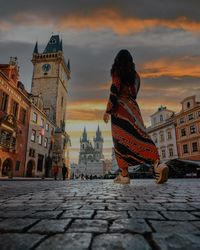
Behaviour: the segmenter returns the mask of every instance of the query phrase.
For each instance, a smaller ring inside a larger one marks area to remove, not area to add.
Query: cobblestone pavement
[[[18,250],[29,249],[45,250],[68,249],[72,250],[83,249],[131,250],[164,249],[174,249],[189,250],[200,249],[200,179],[170,179],[166,184],[160,185],[156,185],[153,180],[132,180],[130,185],[113,184],[113,180],[70,181],[0,181],[0,249]]]

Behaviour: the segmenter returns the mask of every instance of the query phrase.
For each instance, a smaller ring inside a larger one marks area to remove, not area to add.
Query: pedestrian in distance
[[[64,162],[63,161],[62,172],[63,180],[67,179],[66,178],[66,176],[68,171]]]
[[[57,178],[59,171],[59,167],[56,161],[55,164],[53,167],[53,171],[54,179],[57,180]]]
[[[140,79],[139,75],[136,71],[132,56],[128,50],[121,50],[117,55],[112,66],[111,71],[112,82],[110,90],[110,96],[108,101],[106,110],[103,117],[105,123],[107,124],[111,115],[111,125],[115,156],[119,167],[121,171],[114,181],[115,183],[126,184],[130,183],[130,180],[127,167],[145,163],[150,164],[153,168],[155,175],[156,183],[160,184],[166,182],[168,178],[168,168],[166,164],[160,164],[160,160],[157,148],[147,132],[141,115],[140,109],[136,100],[138,92],[140,88]]]

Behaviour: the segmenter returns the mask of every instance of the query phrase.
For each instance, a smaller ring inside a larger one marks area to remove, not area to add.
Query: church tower
[[[65,128],[66,110],[67,104],[68,82],[70,78],[70,65],[69,60],[67,64],[66,63],[64,57],[63,49],[62,45],[62,41],[58,35],[52,35],[46,47],[42,53],[38,53],[38,43],[36,43],[33,53],[32,61],[33,65],[33,73],[32,80],[31,93],[36,96],[41,94],[44,102],[44,108],[49,118],[55,123],[57,127],[62,129],[64,132]]]
[[[98,162],[99,160],[104,158],[103,153],[103,142],[104,142],[101,131],[100,132],[99,124],[96,132],[96,137],[93,139],[94,143],[95,157]]]

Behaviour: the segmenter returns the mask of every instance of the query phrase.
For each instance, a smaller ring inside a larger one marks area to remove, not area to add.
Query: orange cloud
[[[200,56],[187,56],[180,58],[176,59],[168,58],[160,59],[152,61],[149,61],[141,66],[142,68],[141,72],[141,76],[147,78],[157,78],[162,76],[179,77],[200,77]]]
[[[113,10],[99,10],[95,12],[89,16],[67,16],[63,18],[59,21],[59,24],[62,29],[70,28],[80,30],[88,28],[93,30],[97,30],[106,28],[110,28],[115,32],[121,34],[126,34],[134,32],[138,32],[143,30],[147,28],[153,28],[157,26],[162,26],[173,29],[183,29],[189,31],[195,32],[199,32],[200,28],[200,23],[190,20],[185,17],[180,17],[176,19],[172,20],[160,19],[143,19],[132,17],[128,17],[121,15],[119,11]]]
[[[11,27],[11,25],[9,23],[5,22],[0,22],[0,28],[2,31],[6,31],[10,29]]]
[[[103,114],[105,110],[107,104],[107,100],[105,99],[97,99],[93,100],[88,100],[73,102],[69,103],[68,110],[68,116],[67,118],[71,120],[102,120]]]
[[[122,15],[119,10],[109,9],[99,9],[90,14],[86,16],[82,14],[75,14],[58,17],[50,17],[46,15],[40,17],[32,13],[23,13],[25,12],[18,13],[13,17],[14,23],[18,22],[22,24],[31,25],[38,25],[47,26],[51,25],[63,30],[72,28],[70,29],[82,30],[84,29],[99,30],[107,28],[110,29],[119,34],[126,34],[133,33],[153,28],[160,26],[166,27],[172,29],[181,29],[193,32],[200,32],[200,23],[195,21],[190,20],[184,16],[172,20],[152,18],[153,19],[144,19]]]

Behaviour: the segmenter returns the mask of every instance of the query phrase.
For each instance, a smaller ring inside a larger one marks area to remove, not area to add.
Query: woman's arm
[[[113,78],[113,80],[112,84],[110,88],[110,94],[109,99],[107,105],[106,113],[111,114],[113,113],[117,103],[119,93],[120,89],[120,80],[117,78]]]
[[[120,89],[120,81],[119,79],[115,77],[115,79],[113,76],[113,81],[111,86],[110,89],[110,94],[109,99],[108,101],[106,110],[104,114],[103,119],[105,123],[108,123],[109,119],[109,115],[113,113],[116,106],[117,101]]]

